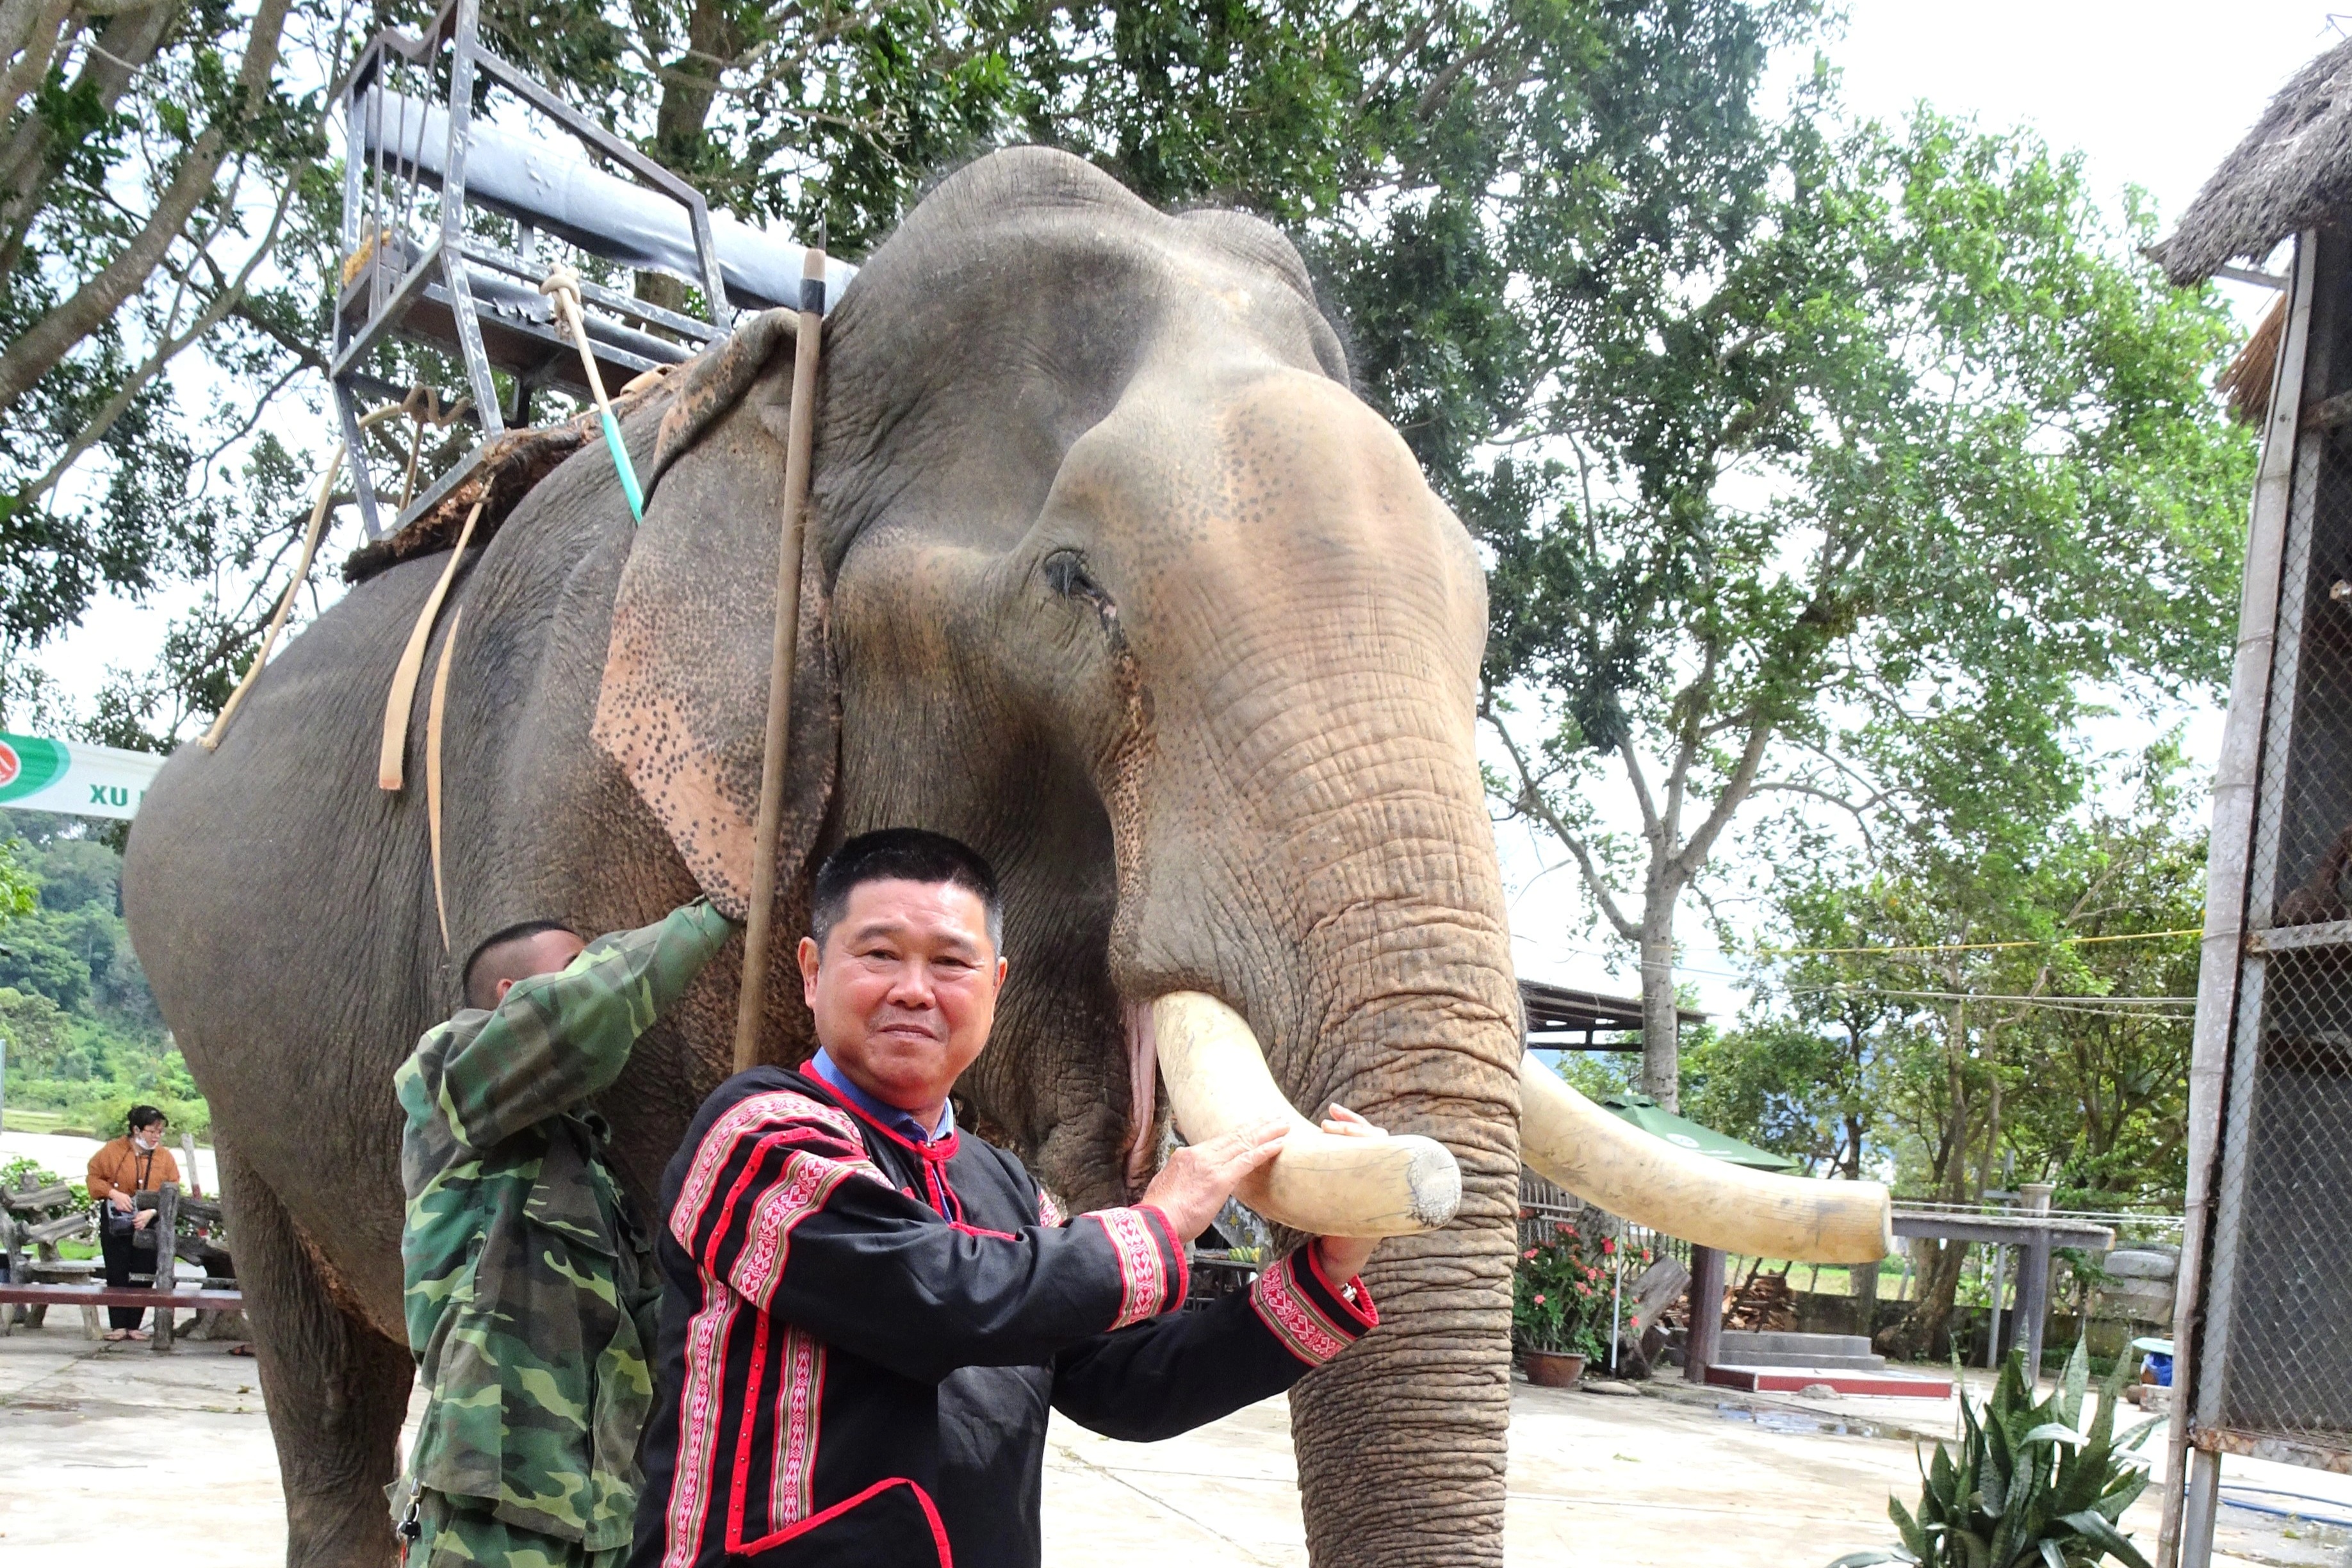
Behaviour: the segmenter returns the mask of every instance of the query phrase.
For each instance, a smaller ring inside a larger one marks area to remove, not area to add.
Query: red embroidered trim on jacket
[[[763,1301],[780,1277],[789,1230],[852,1170],[881,1179],[864,1153],[856,1122],[839,1109],[788,1089],[746,1097],[719,1116],[701,1140],[669,1219],[672,1235],[694,1254],[698,1228],[716,1193],[719,1174],[746,1133],[786,1124],[759,1140],[726,1203],[730,1209],[768,1147],[830,1133],[860,1153],[850,1160],[828,1160],[796,1150],[788,1156],[782,1178],[756,1197],[751,1236],[734,1271],[750,1291],[716,1274],[709,1259],[696,1256],[702,1303],[688,1323],[678,1416],[678,1460],[670,1500],[663,1568],[689,1568],[699,1552],[709,1508],[727,1349],[747,1293]],[[792,1194],[805,1181],[821,1188],[809,1202],[796,1203]]]
[[[1167,1300],[1171,1305],[1180,1305],[1189,1298],[1189,1261],[1184,1245],[1175,1237],[1171,1223],[1164,1212],[1156,1205],[1139,1205],[1138,1211],[1157,1227],[1166,1241],[1169,1252],[1176,1261],[1175,1278]]]
[[[1300,1256],[1312,1251],[1312,1244],[1261,1272],[1251,1295],[1253,1308],[1273,1333],[1300,1360],[1312,1367],[1328,1362],[1379,1320],[1367,1299],[1354,1323],[1342,1323],[1332,1318],[1303,1288],[1297,1275]],[[1328,1289],[1317,1268],[1317,1280]]]
[[[1140,1210],[1133,1208],[1114,1208],[1084,1215],[1100,1223],[1118,1258],[1123,1286],[1122,1306],[1108,1328],[1115,1331],[1158,1315],[1168,1304],[1168,1279],[1160,1247]]]
[[[825,1344],[803,1328],[787,1323],[782,1355],[786,1374],[778,1391],[774,1426],[774,1465],[770,1491],[770,1530],[785,1530],[814,1512],[813,1484],[820,1429],[820,1414],[826,1353]]]
[[[680,1394],[678,1449],[668,1512],[664,1568],[689,1568],[699,1554],[708,1506],[706,1486],[714,1470],[714,1452],[718,1436],[717,1408],[722,1390],[726,1348],[742,1299],[706,1269],[701,1271],[702,1306],[688,1321],[685,1338],[685,1368]]]
[[[730,1282],[742,1295],[764,1310],[782,1278],[789,1252],[791,1231],[805,1217],[822,1208],[835,1188],[856,1170],[879,1180],[879,1173],[868,1162],[835,1162],[796,1150],[787,1154],[782,1176],[756,1198],[746,1241],[730,1272]]]
[[[942,1520],[931,1497],[920,1485],[905,1477],[892,1477],[875,1482],[863,1490],[793,1526],[755,1541],[739,1542],[730,1547],[732,1554],[748,1556],[760,1553],[812,1531],[866,1503],[892,1489],[902,1486],[908,1488],[919,1504],[931,1536],[936,1568],[953,1568],[950,1548]]]
[[[783,1089],[748,1097],[721,1114],[703,1136],[668,1220],[672,1233],[689,1252],[694,1248],[694,1233],[713,1194],[719,1173],[740,1137],[759,1126],[813,1121],[837,1134],[849,1148],[863,1152],[864,1145],[854,1120],[839,1109],[797,1092]]]

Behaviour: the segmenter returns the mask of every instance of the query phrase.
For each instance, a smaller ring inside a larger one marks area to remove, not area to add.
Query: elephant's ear
[[[722,347],[685,371],[661,428],[652,476],[657,479],[618,588],[593,734],[660,821],[697,882],[724,913],[740,920],[748,910],[771,658],[790,387],[790,316],[781,310],[752,319]],[[838,702],[830,659],[817,530],[807,529],[779,858],[788,902],[824,823],[838,756]]]

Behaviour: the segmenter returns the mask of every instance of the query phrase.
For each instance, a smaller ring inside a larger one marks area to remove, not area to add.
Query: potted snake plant
[[[2164,1419],[2147,1420],[2118,1435],[2114,1428],[2128,1358],[2119,1358],[2086,1428],[2083,1423],[2088,1384],[2086,1348],[2078,1342],[2052,1395],[2038,1402],[2025,1374],[2023,1352],[2014,1350],[2004,1364],[1989,1404],[1979,1413],[1961,1392],[1962,1436],[1956,1455],[1939,1441],[1930,1463],[1922,1466],[1923,1495],[1916,1514],[1890,1497],[1888,1510],[1902,1542],[1842,1556],[1828,1568],[1861,1568],[1891,1562],[1929,1568],[2088,1568],[2111,1559],[2131,1568],[2149,1568],[2147,1561],[2119,1528],[2123,1514],[2148,1486],[2148,1465],[2132,1452]]]

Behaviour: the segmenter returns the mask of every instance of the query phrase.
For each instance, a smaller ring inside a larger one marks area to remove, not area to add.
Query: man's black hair
[[[975,894],[982,903],[991,944],[1002,951],[1002,915],[995,875],[988,861],[971,847],[952,837],[920,828],[893,827],[868,832],[847,840],[824,859],[814,879],[811,916],[814,936],[821,949],[846,910],[849,895],[857,885],[878,880],[900,880],[959,886]]]
[[[154,1105],[140,1104],[132,1106],[126,1116],[126,1131],[134,1131],[149,1126],[168,1121],[165,1113]]]
[[[478,974],[494,952],[545,932],[561,931],[574,935],[570,927],[560,921],[549,920],[532,920],[505,927],[478,944],[468,958],[463,973],[463,989],[467,1006],[487,1009],[496,1005],[495,983],[499,978],[521,978],[497,973]],[[486,981],[478,993],[477,980]]]

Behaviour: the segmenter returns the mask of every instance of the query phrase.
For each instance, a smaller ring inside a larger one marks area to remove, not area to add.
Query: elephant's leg
[[[278,1458],[287,1513],[289,1568],[383,1568],[394,1559],[395,1546],[383,1488],[395,1477],[397,1442],[414,1376],[410,1353],[337,1307],[327,1281],[273,1192],[224,1148],[221,1160],[237,1276],[253,1331],[258,1373]]]

